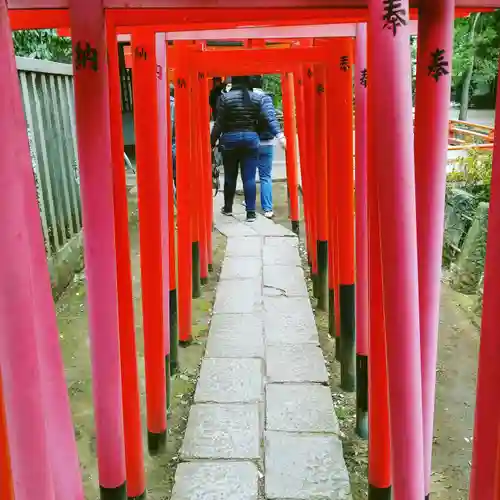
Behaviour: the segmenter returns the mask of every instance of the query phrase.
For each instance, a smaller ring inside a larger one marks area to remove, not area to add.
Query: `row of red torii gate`
[[[298,145],[303,194],[306,243],[319,308],[330,311],[330,332],[337,337],[343,389],[357,392],[358,433],[369,439],[370,499],[422,500],[429,497],[431,465],[441,262],[453,29],[453,17],[498,6],[495,0],[421,0],[410,5],[408,0],[278,0],[243,2],[237,9],[224,0],[207,5],[200,0],[0,0],[0,128],[4,139],[0,154],[0,225],[2,232],[0,266],[0,499],[79,500],[84,499],[41,229],[11,34],[13,29],[70,28],[72,33],[77,138],[82,197],[94,406],[101,499],[145,498],[146,485],[144,466],[133,311],[117,45],[117,34],[132,33],[135,115],[146,376],[148,452],[160,453],[166,439],[169,380],[177,368],[177,345],[191,338],[191,302],[211,270],[212,203],[208,95],[208,77],[224,74],[282,73],[291,228],[299,234]],[[500,294],[500,152],[495,144],[489,224],[470,498],[474,500],[500,499],[500,401],[494,386],[500,375],[500,339],[496,330],[496,309]],[[168,88],[168,69],[174,69],[177,158],[177,245],[175,241]],[[410,19],[417,19],[419,40],[415,123],[413,127],[410,73]],[[242,50],[206,51],[200,29],[216,35],[250,40]],[[298,41],[289,48],[267,49],[263,40],[283,36]],[[166,48],[170,33],[177,33],[174,48]],[[355,159],[353,155],[353,115],[355,119]]]

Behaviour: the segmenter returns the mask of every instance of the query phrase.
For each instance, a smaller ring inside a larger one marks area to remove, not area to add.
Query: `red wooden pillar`
[[[168,156],[172,153],[167,149],[168,139],[167,122],[171,119],[167,111],[167,87],[165,81],[167,77],[166,54],[166,38],[164,33],[156,33],[155,37],[156,53],[157,110],[158,118],[158,143],[160,191],[161,243],[162,283],[163,324],[164,344],[164,354],[166,402],[167,408],[170,407],[170,387],[171,383],[170,354],[170,322],[166,318],[170,318],[169,307],[170,282],[169,277],[169,246],[176,239],[170,239],[169,230],[169,181]]]
[[[328,311],[328,191],[327,166],[328,162],[327,151],[327,96],[326,71],[324,66],[320,65],[316,65],[314,69],[315,75],[315,126],[312,132],[315,141],[314,145],[316,165],[316,188],[315,195],[317,211],[317,258],[318,274],[317,278],[318,298],[318,308],[324,311]]]
[[[286,136],[287,143],[286,156],[286,164],[289,204],[289,216],[291,220],[292,231],[298,235],[300,231],[299,226],[300,215],[299,210],[298,176],[297,159],[297,128],[294,89],[294,78],[292,73],[287,73],[281,76],[283,100],[284,122],[284,132]]]
[[[135,333],[132,280],[128,223],[128,208],[126,178],[124,163],[123,127],[122,122],[120,78],[116,36],[116,30],[111,26],[107,26],[107,37],[109,73],[110,125],[113,168],[113,185],[115,228],[118,314],[123,415],[126,470],[127,476],[127,497],[136,497],[145,493],[145,483],[141,417],[140,412],[139,387]]]
[[[7,500],[14,500],[14,494],[12,478],[7,432],[4,403],[2,384],[1,377],[0,379],[0,498]]]
[[[335,96],[339,91],[337,88],[337,79],[335,75],[336,70],[331,62],[327,67],[327,71],[329,95],[327,101],[328,153],[328,202],[329,218],[328,222],[329,226],[328,242],[329,290],[329,303],[328,307],[329,317],[329,332],[332,337],[335,337],[335,356],[339,362],[341,358],[340,343],[340,315],[338,282],[339,270],[338,227],[338,176],[337,143],[336,132],[339,127]],[[334,43],[332,40],[332,47]]]
[[[148,28],[134,28],[132,38],[134,73],[133,85],[134,103],[134,118],[136,142],[137,178],[140,225],[141,272],[142,283],[144,343],[148,439],[148,449],[153,455],[165,446],[167,425],[166,414],[165,342],[164,327],[164,317],[162,259],[162,228],[158,128],[157,72],[155,32]]]
[[[347,391],[354,391],[356,381],[355,372],[355,305],[354,264],[354,189],[353,166],[353,144],[352,117],[353,113],[352,84],[352,49],[353,43],[351,39],[339,38],[333,44],[333,57],[331,77],[334,81],[335,90],[331,94],[335,103],[331,108],[335,110],[337,126],[335,130],[336,143],[335,152],[335,157],[338,163],[337,174],[337,204],[338,272],[337,277],[339,290],[338,295],[340,319],[341,387]]]
[[[369,318],[368,261],[367,164],[367,57],[366,24],[358,24],[356,32],[355,99],[356,106],[355,115],[355,196],[356,214],[355,218],[356,242],[355,248],[356,254],[356,322],[356,430],[359,436],[365,439],[368,437],[368,340]]]
[[[204,192],[204,211],[203,218],[205,226],[206,236],[207,268],[209,273],[213,271],[213,244],[212,239],[213,217],[212,182],[211,150],[210,139],[210,117],[209,94],[209,84],[208,77],[200,81],[201,88],[200,107],[201,111],[200,120],[200,139],[202,147],[203,177],[201,180]]]
[[[22,500],[34,499],[55,500],[49,443],[45,421],[46,417],[43,399],[43,376],[41,371],[37,346],[36,316],[38,312],[34,300],[33,283],[31,273],[32,253],[26,210],[25,198],[30,197],[35,204],[33,185],[32,168],[13,46],[7,6],[4,0],[0,4],[0,65],[2,72],[0,83],[0,127],[5,143],[0,150],[0,184],[3,194],[0,198],[0,222],[2,229],[2,244],[0,250],[0,294],[2,298],[0,309],[0,362],[2,382],[3,400],[0,411],[5,410],[6,422],[1,427],[8,432],[2,447],[2,473],[8,474],[9,460],[6,450],[6,442],[10,443],[10,463],[16,498]]]
[[[124,451],[118,322],[116,259],[114,227],[113,185],[107,57],[104,11],[101,0],[93,0],[83,3],[78,0],[70,0],[71,27],[74,56],[73,64],[74,68],[75,104],[80,174],[80,187],[82,202],[84,233],[84,243],[89,313],[89,328],[92,365],[92,376],[96,423],[97,449],[101,498],[124,499],[126,495],[126,479]]]
[[[298,68],[294,75],[294,86],[296,101],[297,125],[297,131],[299,148],[300,162],[300,169],[302,185],[302,194],[304,209],[304,214],[306,238],[306,246],[309,266],[312,274],[312,242],[313,240],[311,222],[312,216],[310,204],[311,203],[309,189],[309,170],[307,166],[308,159],[305,123],[304,81],[304,73],[302,68]]]
[[[454,0],[445,0],[438,2],[424,0],[419,3],[418,44],[415,126],[415,173],[417,218],[419,292],[420,332],[422,381],[425,479],[427,499],[431,487],[433,429],[439,318],[439,313],[446,182],[446,169],[442,167],[447,163],[448,148],[449,102],[451,79],[451,64],[453,45]]]
[[[178,369],[178,323],[177,298],[176,257],[176,244],[174,212],[174,192],[173,169],[173,147],[172,112],[170,101],[170,95],[166,98],[167,132],[167,159],[168,177],[167,181],[168,195],[168,221],[169,243],[169,315],[170,347],[170,369],[171,375],[175,374]],[[170,93],[170,86],[168,76],[168,68],[167,66],[164,84]],[[167,56],[170,56],[171,51],[167,49]]]
[[[471,475],[470,484],[470,500],[479,500],[490,498],[497,500],[499,496],[494,496],[495,477],[499,477],[499,464],[497,452],[499,446],[500,402],[498,395],[498,380],[500,380],[500,337],[498,333],[498,322],[500,271],[500,145],[499,134],[495,134],[493,158],[490,204],[488,220],[488,234],[484,275],[484,284],[483,307],[481,328],[475,418]],[[500,130],[500,113],[496,113],[495,128]],[[500,92],[497,91],[497,106],[500,106]]]
[[[207,221],[208,217],[207,206],[207,199],[208,193],[206,184],[207,176],[206,171],[211,167],[207,163],[207,133],[206,135],[207,125],[205,101],[208,103],[208,99],[204,90],[207,86],[206,76],[203,71],[198,71],[196,82],[197,97],[196,116],[197,145],[198,159],[198,178],[197,178],[199,201],[198,218],[199,226],[199,241],[200,263],[200,281],[202,285],[207,284],[208,280],[208,226]]]
[[[178,235],[177,243],[178,253],[178,316],[179,338],[180,342],[189,342],[191,338],[192,304],[192,261],[191,214],[193,201],[191,195],[191,171],[187,167],[191,165],[191,127],[192,123],[190,110],[191,106],[190,91],[191,85],[190,74],[186,65],[186,47],[176,44],[175,107],[176,132],[177,172],[177,213]]]
[[[389,401],[387,371],[386,340],[380,242],[380,224],[378,206],[378,196],[377,179],[375,172],[373,144],[373,132],[378,123],[372,124],[373,114],[373,103],[370,84],[371,65],[372,55],[370,49],[367,70],[365,74],[368,92],[367,169],[368,248],[369,349],[368,381],[369,395],[368,393],[369,410],[368,414],[369,424],[368,468],[369,500],[391,500],[391,451],[389,421]]]
[[[191,97],[190,114],[191,125],[190,130],[191,168],[194,175],[191,179],[189,188],[191,197],[190,210],[192,214],[191,220],[192,264],[192,298],[197,298],[201,296],[201,281],[200,240],[202,232],[202,228],[201,213],[203,209],[200,181],[202,168],[201,169],[200,154],[201,150],[200,145],[199,122],[199,88],[197,75],[189,65],[190,97]],[[186,64],[188,64],[189,58],[187,58]]]
[[[306,202],[310,207],[311,256],[313,291],[315,297],[319,299],[317,250],[318,240],[318,220],[317,187],[315,129],[315,114],[316,110],[312,103],[315,103],[315,98],[316,90],[314,82],[314,74],[313,67],[310,65],[304,67],[303,79],[304,87],[304,136],[305,138],[307,159],[305,165],[307,172],[306,190],[309,195],[309,201],[307,201],[308,196],[306,194]]]
[[[376,0],[370,0],[368,25],[370,56],[370,140],[378,191],[380,229],[388,375],[393,484],[393,499],[420,500],[425,497],[424,477],[421,372],[419,313],[417,241],[411,83],[408,77],[411,68],[408,20],[409,2],[405,0],[399,1],[399,13],[396,17],[391,14],[389,6]]]

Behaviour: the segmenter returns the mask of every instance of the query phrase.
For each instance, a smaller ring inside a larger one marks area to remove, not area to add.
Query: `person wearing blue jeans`
[[[260,142],[259,151],[258,169],[260,184],[260,189],[261,207],[266,218],[273,218],[272,181],[272,168],[274,153],[274,136],[267,123],[262,123],[258,130]],[[262,90],[263,83],[263,79],[261,75],[254,75],[252,79],[253,92],[261,94],[267,108],[272,115],[273,120],[277,121],[276,116],[276,112],[271,97]]]
[[[230,91],[221,95],[218,108],[217,118],[211,133],[211,145],[213,149],[219,139],[223,157],[225,182],[224,183],[224,206],[221,213],[228,216],[232,215],[232,208],[236,187],[238,171],[240,168],[243,181],[247,215],[247,221],[252,222],[256,219],[255,207],[256,201],[256,192],[255,179],[258,162],[260,140],[257,130],[264,124],[268,127],[274,137],[278,137],[284,147],[285,139],[275,115],[269,106],[269,102],[263,99],[263,95],[250,90],[251,86],[250,78],[245,76],[234,76],[232,80],[232,87]]]

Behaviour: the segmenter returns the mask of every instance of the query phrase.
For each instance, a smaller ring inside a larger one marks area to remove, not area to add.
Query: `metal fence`
[[[17,57],[17,66],[22,93],[34,173],[37,189],[41,220],[48,255],[56,252],[82,228],[75,125],[72,65]]]

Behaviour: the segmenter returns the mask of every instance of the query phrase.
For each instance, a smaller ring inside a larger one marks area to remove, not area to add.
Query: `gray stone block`
[[[228,239],[226,249],[226,257],[230,256],[233,257],[261,257],[262,249],[262,238],[257,236],[249,236],[247,237],[233,237]]]
[[[266,485],[266,499],[308,500],[318,499],[327,500],[351,500],[349,478],[343,456],[342,445],[339,439],[332,435],[326,436],[266,431],[265,440]]]
[[[274,313],[295,314],[300,314],[314,321],[314,317],[310,301],[308,297],[264,297],[264,307],[265,311]]]
[[[264,358],[263,324],[263,319],[259,316],[252,314],[215,314],[212,317],[206,352],[207,357],[218,358]]]
[[[258,214],[255,222],[249,223],[245,222],[244,216],[235,216],[240,217],[242,222],[246,225],[250,226],[252,230],[256,233],[262,236],[291,236],[295,237],[294,233],[279,224],[277,224],[270,220]]]
[[[293,236],[282,237],[270,236],[265,238],[265,246],[272,247],[276,246],[281,247],[286,246],[296,248],[298,248],[299,244],[299,240],[297,236],[293,235]]]
[[[297,247],[283,243],[293,238],[272,238],[284,242],[279,245],[271,245],[265,244],[263,250],[264,266],[300,266],[301,262]],[[266,237],[266,241],[270,239]]]
[[[254,313],[262,310],[262,298],[261,279],[244,279],[242,280],[226,280],[219,282],[217,290],[216,299],[214,307],[214,313]]]
[[[316,384],[266,384],[266,429],[277,431],[320,433],[339,433],[339,428],[329,387]]]
[[[224,261],[220,278],[221,280],[238,279],[245,279],[258,278],[260,279],[262,271],[262,259],[259,257],[226,257]]]
[[[224,235],[229,238],[231,237],[252,236],[256,236],[259,234],[249,226],[242,223],[235,217],[228,217],[223,215],[216,211],[214,215],[214,222],[217,229]]]
[[[295,314],[288,314],[272,312],[264,312],[264,335],[266,344],[270,345],[277,344],[319,344],[319,337],[317,331],[316,325],[313,318],[308,315],[304,315],[299,312]]]
[[[268,345],[266,355],[267,375],[270,382],[317,382],[321,383],[328,382],[328,377],[321,349],[317,346],[306,344],[301,344],[297,345]]]
[[[171,500],[258,500],[258,471],[256,465],[250,462],[193,462],[179,464],[176,471],[175,481]]]
[[[260,454],[260,432],[258,404],[195,404],[191,408],[187,427],[180,454],[183,459],[258,459]]]
[[[263,378],[262,361],[258,359],[236,359],[214,358],[205,358],[203,361],[198,382],[194,399],[196,403],[206,402],[225,403],[249,403],[263,401]]]
[[[299,296],[308,297],[308,292],[305,281],[304,273],[302,267],[292,266],[264,266],[263,272],[264,280],[264,289],[269,288],[280,290],[287,296]]]

